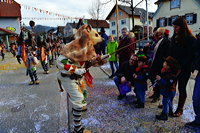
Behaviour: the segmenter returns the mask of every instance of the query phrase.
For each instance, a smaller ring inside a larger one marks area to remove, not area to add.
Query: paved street
[[[67,105],[65,93],[60,93],[58,87],[56,80],[56,74],[57,70],[55,66],[50,70],[49,75],[44,74],[40,64],[37,69],[38,73],[38,76],[41,82],[40,85],[28,86],[29,78],[25,74],[25,68],[23,64],[19,65],[14,57],[9,54],[6,54],[5,61],[0,61],[0,133],[54,133],[58,132],[63,133],[67,132],[67,110],[66,112]],[[150,99],[146,98],[145,109],[136,109],[132,103],[133,99],[133,93],[129,93],[126,99],[118,102],[117,97],[118,93],[113,81],[98,67],[91,68],[91,73],[94,78],[94,87],[89,89],[88,107],[88,111],[83,114],[83,124],[94,132],[107,133],[160,133],[169,132],[174,133],[181,132],[179,133],[195,132],[193,129],[184,128],[184,123],[194,119],[194,114],[192,104],[192,93],[194,82],[191,78],[187,86],[188,96],[183,115],[179,118],[169,118],[167,122],[155,120],[155,115],[160,113],[162,111],[157,108],[158,103],[150,104]],[[110,73],[108,65],[101,66],[108,73]],[[177,105],[177,93],[174,103],[175,108]],[[147,91],[147,97],[151,95],[152,91]]]

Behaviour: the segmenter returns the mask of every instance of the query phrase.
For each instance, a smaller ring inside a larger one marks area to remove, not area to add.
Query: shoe
[[[50,72],[48,71],[44,71],[43,75],[44,74],[48,74]]]
[[[133,104],[138,104],[138,103],[137,99],[136,101],[133,101]]]
[[[159,98],[153,98],[153,101],[152,99],[151,103],[155,103],[159,101],[161,99]]]
[[[37,85],[41,82],[38,80],[36,80],[35,83]]]
[[[134,107],[137,108],[144,108],[144,103],[139,103]]]
[[[164,120],[164,121],[168,120],[168,118],[167,114],[161,113],[160,115],[156,115],[156,119],[159,120]]]
[[[169,111],[168,116],[173,117],[174,117],[173,109],[169,109]]]
[[[108,77],[111,79],[115,76],[112,74],[112,75]]]
[[[163,108],[163,105],[158,105],[158,108],[161,109]]]
[[[152,99],[156,96],[153,95],[148,98]]]
[[[81,128],[81,130],[80,131],[76,131],[75,128],[73,133],[92,133],[91,130],[89,130],[85,128]]]
[[[180,117],[183,113],[183,109],[177,109],[173,115],[173,117]]]
[[[200,123],[195,122],[195,119],[194,121],[186,123],[185,126],[186,127],[192,128],[190,127],[196,128],[200,128]]]
[[[118,100],[122,100],[125,96],[121,95],[120,94],[117,98]]]
[[[34,83],[34,81],[30,81],[29,84],[29,85],[33,85]]]
[[[87,106],[83,106],[82,108],[82,112],[88,111],[87,110]]]

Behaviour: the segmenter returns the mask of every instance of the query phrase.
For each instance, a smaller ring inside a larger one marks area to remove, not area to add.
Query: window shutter
[[[197,21],[197,14],[193,14],[193,23],[196,23]]]
[[[165,18],[164,26],[167,26],[167,20],[169,19]]]
[[[172,18],[170,18],[172,17],[168,18],[168,26],[172,26]]]
[[[159,27],[159,19],[157,19],[156,26],[157,27]]]

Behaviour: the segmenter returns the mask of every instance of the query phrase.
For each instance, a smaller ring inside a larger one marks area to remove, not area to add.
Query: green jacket
[[[117,50],[118,46],[118,43],[116,41],[112,42],[109,41],[107,45],[106,52],[108,54],[110,54]],[[116,55],[117,54],[112,54],[110,58],[109,57],[109,61],[118,61],[118,59]]]

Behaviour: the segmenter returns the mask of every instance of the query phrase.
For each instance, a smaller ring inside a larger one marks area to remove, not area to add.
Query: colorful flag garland
[[[25,7],[23,8],[27,10],[32,10],[32,11],[41,13],[49,15],[57,16],[58,17],[62,17],[60,18],[55,18],[58,20],[64,19],[62,20],[67,19],[81,19],[78,17],[72,17],[60,14],[56,13],[41,9],[34,7],[28,6],[30,5],[21,4],[20,3],[21,7]],[[40,19],[42,18],[38,18],[36,19]],[[50,18],[45,18],[48,19]],[[53,17],[52,19],[54,19]]]

